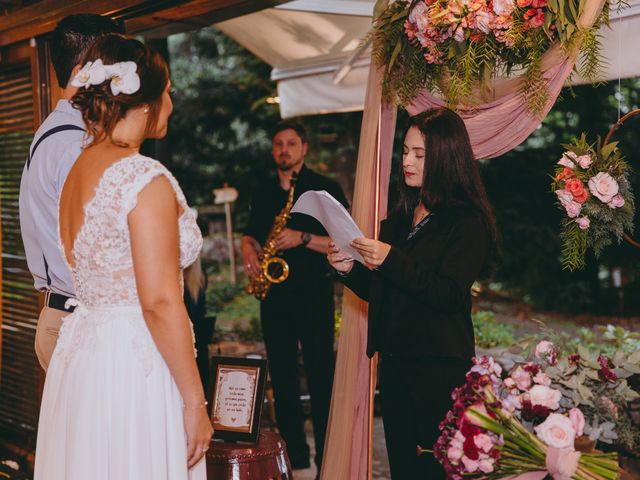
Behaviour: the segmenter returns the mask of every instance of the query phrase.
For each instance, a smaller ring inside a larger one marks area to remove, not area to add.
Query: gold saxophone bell
[[[283,258],[279,257],[271,257],[263,266],[263,272],[265,276],[270,282],[278,284],[284,282],[288,278],[289,274],[289,265]]]

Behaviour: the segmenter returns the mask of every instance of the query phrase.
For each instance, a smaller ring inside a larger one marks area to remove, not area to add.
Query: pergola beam
[[[164,26],[173,22],[182,22],[186,24],[190,18],[206,16],[207,20],[212,19],[219,21],[277,5],[285,0],[148,0],[143,2],[127,0],[43,0],[43,1],[18,9],[7,15],[0,17],[0,46],[5,46],[50,32],[61,19],[68,15],[78,13],[95,13],[124,19],[126,23],[128,33],[138,33]],[[194,27],[203,26],[194,23]]]

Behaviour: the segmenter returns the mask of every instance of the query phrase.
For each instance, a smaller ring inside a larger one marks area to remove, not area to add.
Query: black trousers
[[[323,452],[331,398],[334,369],[334,317],[333,284],[326,278],[311,285],[298,289],[273,287],[268,297],[261,304],[261,319],[275,400],[276,418],[280,432],[286,443],[290,461],[295,465],[303,465],[309,461],[309,449],[304,432],[304,418],[300,397],[300,380],[298,372],[298,352],[301,347],[311,401],[311,412],[316,450],[315,462],[320,469]]]
[[[417,446],[431,450],[440,433],[438,426],[452,406],[451,392],[465,382],[465,374],[471,366],[471,362],[450,358],[435,358],[412,360],[382,355],[379,384],[382,404],[382,415],[392,480],[408,480],[421,479],[436,480],[445,479],[444,470],[430,452],[417,456]]]

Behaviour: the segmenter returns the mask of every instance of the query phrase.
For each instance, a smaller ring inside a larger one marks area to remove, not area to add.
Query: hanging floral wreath
[[[373,34],[373,54],[378,64],[386,67],[382,93],[386,99],[406,106],[424,88],[442,94],[451,106],[470,103],[474,89],[479,88],[481,93],[489,91],[493,77],[500,75],[509,75],[515,70],[524,71],[523,93],[531,111],[538,114],[549,97],[541,72],[542,55],[558,40],[565,49],[580,45],[582,56],[580,75],[589,79],[597,77],[599,62],[599,44],[596,33],[601,24],[608,22],[608,0],[598,20],[587,30],[577,26],[585,0],[397,0],[382,12],[375,22]]]
[[[587,249],[591,248],[598,257],[602,249],[615,241],[620,242],[625,230],[633,232],[633,221],[635,209],[634,198],[628,179],[631,169],[622,156],[616,142],[601,146],[599,139],[595,144],[588,144],[585,133],[568,145],[562,145],[566,150],[558,162],[552,184],[552,190],[556,194],[559,206],[567,215],[562,224],[561,236],[563,243],[561,260],[563,267],[573,271],[584,267]]]

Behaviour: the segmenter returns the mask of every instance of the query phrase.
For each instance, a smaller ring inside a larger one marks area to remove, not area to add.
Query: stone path
[[[374,417],[374,436],[373,469],[373,480],[391,480],[386,450],[382,421],[380,417]],[[314,464],[311,468],[303,470],[294,470],[293,474],[294,480],[315,480],[316,474],[316,468]],[[311,457],[313,456],[314,444],[310,421],[307,421],[305,425],[306,429],[307,439],[312,451]]]

